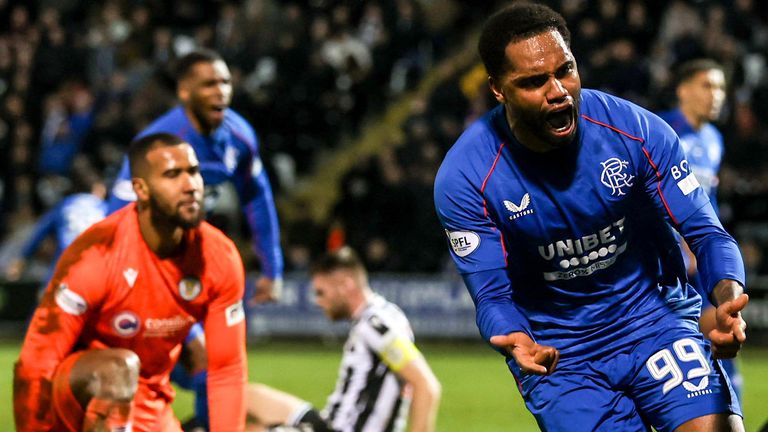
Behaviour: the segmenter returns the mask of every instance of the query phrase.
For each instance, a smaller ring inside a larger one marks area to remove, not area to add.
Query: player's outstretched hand
[[[716,323],[714,328],[707,335],[712,343],[713,353],[716,358],[731,358],[735,357],[746,339],[746,323],[741,316],[741,312],[747,304],[749,299],[747,294],[742,293],[734,299],[721,303],[717,308],[715,313]]]
[[[523,373],[543,375],[548,375],[554,372],[559,358],[559,351],[553,347],[549,346],[540,345],[534,342],[526,333],[520,332],[514,332],[507,335],[498,335],[490,337],[490,342],[495,346],[506,349],[513,357]]]
[[[254,294],[249,301],[251,305],[255,305],[270,302],[276,301],[279,299],[282,292],[282,278],[273,279],[265,276],[260,276],[256,282]]]

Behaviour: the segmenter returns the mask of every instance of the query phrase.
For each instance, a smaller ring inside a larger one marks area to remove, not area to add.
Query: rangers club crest
[[[634,176],[624,171],[628,166],[628,162],[620,160],[619,158],[613,157],[601,163],[603,169],[601,175],[601,183],[612,190],[611,194],[614,195],[621,196],[626,194],[623,188],[632,188]]]
[[[179,282],[179,293],[182,298],[187,301],[191,301],[198,297],[202,290],[202,286],[200,280],[195,276],[186,276]]]

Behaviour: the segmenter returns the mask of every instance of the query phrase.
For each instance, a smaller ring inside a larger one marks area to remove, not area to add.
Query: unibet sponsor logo
[[[623,235],[625,218],[622,218],[592,234],[586,235],[579,238],[560,240],[545,246],[539,246],[538,250],[541,257],[548,261],[556,261],[562,271],[544,272],[544,278],[549,281],[570,279],[581,276],[586,276],[610,266],[615,262],[617,257],[626,250],[627,242],[619,243],[619,238]]]

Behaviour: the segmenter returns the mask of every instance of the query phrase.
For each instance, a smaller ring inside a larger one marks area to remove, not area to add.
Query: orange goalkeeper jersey
[[[211,431],[243,431],[245,418],[244,395],[246,376],[244,311],[242,304],[244,273],[241,259],[235,245],[222,233],[204,221],[198,228],[187,231],[180,254],[162,260],[150,250],[140,233],[136,205],[131,204],[90,228],[63,253],[47,290],[31,321],[15,371],[14,408],[18,431],[49,431],[53,424],[51,405],[51,379],[58,364],[72,352],[85,349],[126,348],[136,353],[141,361],[139,385],[135,400],[134,431],[156,431],[155,419],[175,397],[168,376],[179,356],[184,338],[193,322],[200,321],[204,324],[208,356],[208,385]]]

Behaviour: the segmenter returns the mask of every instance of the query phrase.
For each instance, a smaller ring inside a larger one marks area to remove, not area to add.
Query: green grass
[[[438,419],[438,430],[442,432],[462,431],[483,432],[508,431],[525,432],[538,430],[532,417],[526,410],[513,380],[501,358],[489,349],[478,343],[463,343],[454,345],[430,343],[422,345],[422,350],[443,385],[443,398]],[[338,344],[324,345],[314,342],[274,342],[254,345],[249,352],[249,373],[251,380],[258,381],[295,394],[321,407],[334,386],[341,349]],[[747,432],[756,431],[768,418],[765,399],[768,395],[768,348],[748,348],[743,352],[741,365],[745,380],[744,409]],[[1,431],[12,430],[11,392],[12,366],[18,353],[19,345],[15,343],[0,343],[0,408],[0,427]],[[174,407],[179,417],[185,419],[191,412],[192,393],[180,391]]]

